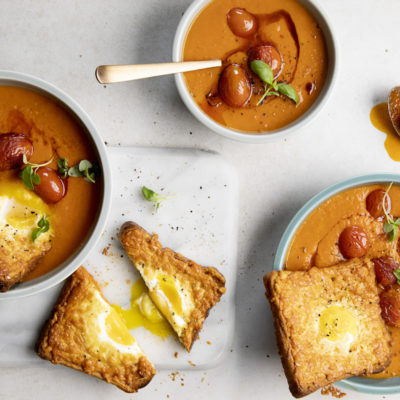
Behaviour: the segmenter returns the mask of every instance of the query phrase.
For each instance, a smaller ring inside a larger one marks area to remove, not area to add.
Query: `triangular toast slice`
[[[114,385],[123,390],[131,393],[148,384],[156,372],[154,368],[123,322],[120,316],[111,306],[103,296],[95,280],[84,268],[80,267],[66,282],[49,319],[43,329],[37,345],[37,352],[39,356],[56,364],[62,364],[96,377]]]
[[[168,248],[162,248],[156,234],[151,235],[134,222],[126,222],[120,229],[119,238],[129,257],[141,275],[146,284],[151,298],[160,311],[172,326],[186,350],[190,350],[210,310],[220,299],[225,292],[225,278],[214,267],[203,267]]]

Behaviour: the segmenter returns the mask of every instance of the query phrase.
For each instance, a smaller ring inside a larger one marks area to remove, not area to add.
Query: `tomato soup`
[[[97,155],[91,142],[83,128],[71,114],[53,100],[38,93],[24,88],[8,86],[0,86],[0,133],[12,132],[25,135],[32,143],[34,151],[28,162],[39,164],[52,159],[52,162],[45,167],[57,174],[58,168],[57,161],[61,158],[65,158],[70,166],[77,165],[82,159],[97,163]],[[29,280],[40,276],[58,267],[83,244],[95,221],[99,210],[102,188],[101,179],[97,179],[96,183],[91,183],[80,177],[70,177],[65,180],[66,193],[62,199],[53,204],[48,204],[50,214],[48,218],[53,232],[52,245],[51,249],[38,263],[34,270],[23,279]],[[0,188],[4,191],[8,186],[13,187],[23,185],[20,175],[20,169],[0,170]]]
[[[220,59],[224,62],[222,67],[184,73],[186,85],[193,99],[204,112],[218,123],[230,128],[251,133],[271,131],[284,127],[297,119],[310,108],[322,90],[325,81],[328,65],[328,58],[325,40],[322,32],[313,16],[297,0],[212,0],[197,16],[189,29],[184,43],[183,60],[188,61],[214,59]],[[265,61],[273,70],[276,84],[289,84],[297,93],[298,99],[297,103],[275,88],[263,101],[262,97],[266,91],[266,86],[253,71],[249,63],[253,58]],[[234,64],[243,78],[239,83],[237,73],[227,85],[220,77],[226,67]],[[226,89],[234,94],[229,98],[246,95],[243,101],[230,101],[224,94]],[[243,34],[243,29],[249,30]]]

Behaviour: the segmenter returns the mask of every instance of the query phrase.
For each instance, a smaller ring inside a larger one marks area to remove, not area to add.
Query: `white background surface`
[[[74,97],[90,115],[107,143],[117,145],[173,146],[203,148],[218,151],[237,167],[240,183],[239,238],[237,304],[237,322],[233,347],[223,364],[213,370],[182,373],[174,382],[168,373],[159,373],[149,386],[136,395],[128,395],[98,380],[61,366],[54,366],[43,363],[42,367],[0,369],[0,399],[8,399],[166,399],[168,394],[170,399],[285,399],[290,397],[275,346],[269,308],[264,296],[261,276],[272,267],[273,256],[281,235],[296,210],[313,195],[330,184],[360,174],[376,172],[399,172],[400,165],[390,160],[383,147],[384,135],[374,129],[369,121],[369,109],[377,102],[383,101],[389,89],[399,83],[398,17],[400,13],[400,2],[396,0],[319,0],[329,14],[340,44],[340,75],[332,97],[323,111],[309,126],[283,141],[262,145],[247,145],[229,141],[209,131],[193,118],[179,99],[172,76],[104,87],[95,82],[94,69],[98,64],[117,63],[140,63],[170,60],[173,36],[180,17],[191,0],[27,1],[0,0],[0,68],[30,73],[54,83]],[[363,399],[374,397],[347,391],[347,399]],[[308,397],[327,399],[317,393]]]

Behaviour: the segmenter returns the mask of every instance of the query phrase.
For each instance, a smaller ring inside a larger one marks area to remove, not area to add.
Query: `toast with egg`
[[[55,364],[62,364],[101,379],[116,386],[126,392],[132,393],[149,383],[155,373],[155,369],[133,337],[118,314],[102,295],[100,290],[92,276],[81,266],[66,282],[50,317],[42,331],[36,346],[36,351],[41,358],[48,360]]]
[[[149,295],[160,311],[172,326],[186,350],[190,350],[210,310],[220,299],[225,292],[225,279],[219,271],[212,267],[203,267],[168,248],[162,248],[156,234],[151,235],[134,222],[126,222],[120,229],[119,238],[130,259],[141,275],[149,291]]]
[[[354,259],[340,265],[324,268],[314,267],[307,271],[272,271],[264,276],[267,297],[271,307],[280,355],[290,390],[295,397],[301,397],[329,384],[348,377],[382,372],[392,359],[391,338],[382,318],[373,265],[370,260]]]
[[[34,193],[23,186],[22,182],[18,182],[2,186],[0,189],[0,292],[6,292],[14,285],[22,280],[28,273],[32,271],[44,256],[52,248],[52,240],[53,230],[50,223],[50,229],[46,232],[41,233],[33,242],[32,234],[42,216],[49,213],[48,206]]]

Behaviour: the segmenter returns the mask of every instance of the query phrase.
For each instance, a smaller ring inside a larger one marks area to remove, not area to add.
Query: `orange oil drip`
[[[388,110],[388,105],[386,101],[377,105],[372,108],[370,114],[370,120],[374,127],[387,135],[384,144],[386,150],[391,159],[395,161],[400,161],[400,137],[396,133],[392,125],[389,115]]]

